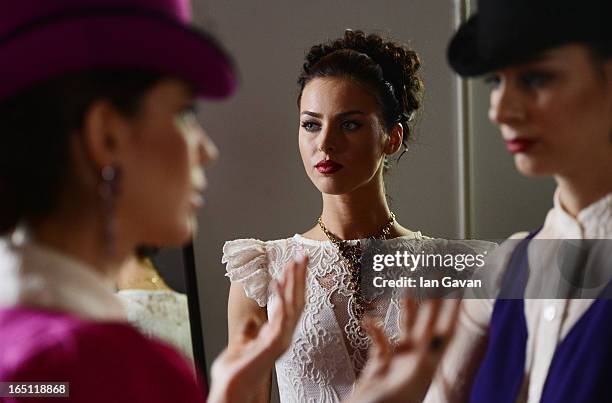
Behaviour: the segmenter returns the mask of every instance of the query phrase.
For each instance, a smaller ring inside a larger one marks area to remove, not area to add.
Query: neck
[[[55,213],[51,216],[31,224],[29,228],[34,241],[69,256],[86,264],[105,277],[115,280],[120,268],[124,263],[133,248],[130,248],[124,240],[117,238],[115,242],[115,251],[110,257],[105,245],[102,224],[96,215],[83,212],[79,214],[73,211],[69,213],[64,211]]]
[[[576,217],[580,211],[587,207],[611,192],[612,192],[612,162],[605,167],[601,167],[595,170],[582,170],[581,174],[562,176],[556,176],[555,178],[559,187],[560,195],[560,200],[563,207],[571,216]]]
[[[326,228],[341,239],[355,239],[364,238],[375,235],[387,224],[390,215],[390,211],[386,201],[381,179],[380,184],[372,183],[347,194],[335,195],[323,194],[323,203],[322,220]],[[393,230],[391,235],[395,235]]]

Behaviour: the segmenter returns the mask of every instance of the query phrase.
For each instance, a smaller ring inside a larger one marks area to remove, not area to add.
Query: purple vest
[[[600,298],[594,301],[557,347],[550,365],[541,398],[541,403],[564,402],[580,403],[585,402],[612,402],[612,317],[611,282],[607,285]],[[489,337],[486,354],[472,387],[470,403],[515,403],[525,376],[525,359],[528,334],[523,299],[508,299],[522,296],[529,272],[527,253],[527,247],[537,231],[532,233],[517,246],[510,259],[508,267],[502,281],[502,292],[495,303],[490,324]]]

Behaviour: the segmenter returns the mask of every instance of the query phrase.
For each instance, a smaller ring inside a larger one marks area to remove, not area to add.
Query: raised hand
[[[406,319],[401,339],[394,351],[380,326],[371,320],[365,322],[373,344],[371,348],[368,362],[362,373],[349,402],[354,403],[389,402],[421,402],[425,396],[444,351],[454,332],[457,322],[460,304],[460,300],[429,300],[419,307],[412,298],[405,301]]]
[[[304,307],[305,302],[306,270],[308,260],[305,256],[286,266],[281,279],[273,284],[278,300],[267,322],[261,325],[252,320],[247,322],[237,340],[233,340],[229,347],[224,350],[214,362],[211,369],[211,388],[208,403],[247,402],[251,399],[251,394],[267,380],[276,360],[290,345],[293,333]]]

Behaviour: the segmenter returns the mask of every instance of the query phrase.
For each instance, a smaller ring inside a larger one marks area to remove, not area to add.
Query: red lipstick
[[[510,153],[514,154],[528,152],[537,141],[528,139],[517,139],[510,140],[506,140],[505,143],[507,148]]]
[[[315,167],[319,173],[326,174],[332,174],[340,170],[343,166],[340,164],[332,160],[322,160],[315,165]]]

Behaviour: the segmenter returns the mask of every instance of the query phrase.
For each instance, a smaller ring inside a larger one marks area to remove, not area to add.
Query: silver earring
[[[100,170],[100,182],[98,186],[98,192],[102,200],[103,216],[103,237],[105,250],[108,256],[114,256],[115,252],[116,223],[115,210],[115,204],[119,192],[120,170],[117,166],[107,165]]]

